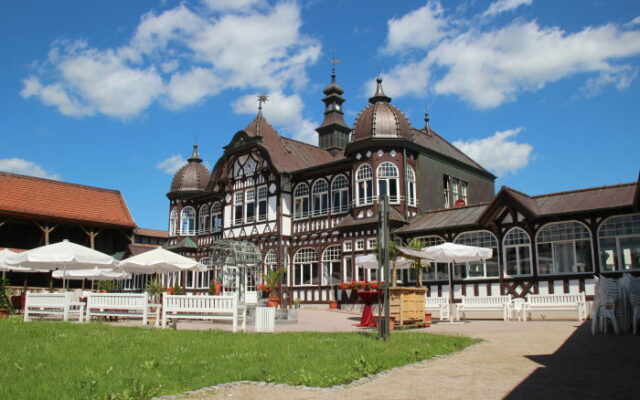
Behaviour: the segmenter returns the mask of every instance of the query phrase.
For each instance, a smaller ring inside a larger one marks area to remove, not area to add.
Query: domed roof
[[[357,141],[372,138],[401,138],[411,140],[411,126],[405,115],[398,109],[390,104],[391,99],[385,95],[382,89],[382,79],[378,77],[376,94],[368,100],[371,104],[362,110],[356,119],[352,137],[352,141]]]
[[[187,164],[180,168],[173,178],[171,186],[171,192],[180,192],[203,191],[205,188],[210,178],[210,174],[206,167],[202,165],[202,159],[198,156],[197,145],[194,145],[194,149],[192,155],[188,160]]]

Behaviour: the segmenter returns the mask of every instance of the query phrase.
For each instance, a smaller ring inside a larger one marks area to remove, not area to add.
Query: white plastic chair
[[[632,308],[632,317],[633,335],[637,334],[638,320],[640,317],[640,294],[635,293],[631,292],[629,294],[629,302]]]
[[[607,326],[606,319],[610,320],[616,336],[620,332],[615,313],[616,305],[620,296],[620,290],[618,280],[605,278],[601,276],[596,278],[595,298],[592,315],[591,333],[595,336],[596,330],[600,330],[606,333],[608,325]]]
[[[514,320],[514,314],[518,321],[526,321],[526,300],[522,298],[513,298],[507,305],[507,312],[509,320]]]

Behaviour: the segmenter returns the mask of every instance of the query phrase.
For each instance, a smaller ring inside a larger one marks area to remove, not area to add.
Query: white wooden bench
[[[504,295],[502,296],[462,296],[462,302],[456,306],[456,319],[459,319],[459,314],[462,313],[464,319],[466,319],[466,311],[497,311],[502,312],[504,321],[508,320],[508,305],[511,300],[511,295]]]
[[[428,312],[439,311],[439,320],[448,320],[450,317],[450,299],[447,297],[426,297],[425,304],[425,310]]]
[[[172,320],[187,319],[232,320],[233,332],[237,332],[238,320],[242,318],[242,330],[246,332],[246,307],[239,304],[237,295],[222,295],[218,296],[202,295],[198,296],[176,295],[164,295],[162,307],[162,327],[165,328],[168,322]]]
[[[532,311],[577,311],[579,322],[587,318],[586,297],[584,292],[577,294],[531,294],[527,296],[527,301],[525,305],[525,313],[530,320]]]
[[[50,316],[61,316],[63,321],[68,321],[70,316],[75,316],[81,323],[84,310],[84,303],[74,301],[73,293],[69,292],[37,293],[27,292],[25,300],[24,315],[24,321],[28,322],[33,315]]]
[[[155,326],[159,326],[160,314],[160,304],[149,304],[148,293],[92,293],[87,296],[86,322],[94,316],[106,317],[141,318],[143,325],[147,324],[149,315],[155,314]],[[150,311],[155,308],[155,311]]]

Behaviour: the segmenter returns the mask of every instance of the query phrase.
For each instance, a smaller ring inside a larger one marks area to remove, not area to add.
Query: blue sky
[[[329,82],[332,54],[343,61],[337,65],[337,81],[346,91],[345,118],[350,125],[369,97],[377,74],[383,75],[385,91],[416,127],[422,127],[425,101],[430,112],[432,127],[499,176],[496,186],[506,185],[534,194],[634,181],[638,177],[640,140],[640,2],[632,0],[588,1],[496,0],[492,1],[383,1],[315,0],[304,2],[255,0],[151,1],[56,1],[0,1],[0,133],[4,141],[0,151],[0,169],[122,191],[138,226],[166,230],[168,202],[165,196],[174,171],[185,161],[196,139],[206,164],[213,165],[234,133],[248,125],[257,110],[256,93],[269,93],[264,115],[284,135],[315,143],[314,129],[322,120],[321,90]]]

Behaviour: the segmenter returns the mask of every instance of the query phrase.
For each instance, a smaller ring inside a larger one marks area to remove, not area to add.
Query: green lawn
[[[0,399],[145,399],[154,395],[171,394],[226,382],[242,380],[265,381],[297,385],[326,386],[345,383],[383,370],[460,350],[477,341],[473,339],[412,332],[394,333],[388,343],[377,341],[375,333],[284,333],[267,335],[213,331],[182,331],[136,328],[110,327],[98,323],[82,324],[38,321],[26,323],[15,317],[0,321]]]

